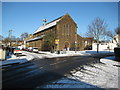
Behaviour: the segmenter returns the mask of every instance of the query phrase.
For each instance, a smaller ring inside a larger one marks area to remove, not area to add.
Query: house
[[[52,32],[54,36],[55,35],[56,36],[54,42],[55,43],[53,47],[54,47],[55,50],[61,50],[65,49],[70,50],[75,50],[76,47],[79,50],[84,50],[84,38],[78,35],[77,32],[77,24],[75,22],[67,12],[65,15],[58,18],[52,21],[41,26],[35,31],[34,32],[32,36],[26,39],[27,46],[30,47],[36,47],[40,49],[38,50],[43,50],[42,47],[44,45],[45,37],[48,33]],[[87,38],[86,39],[87,41]],[[89,43],[89,40],[88,41]]]
[[[113,43],[114,43],[119,46],[120,46],[120,34],[119,34],[113,37]]]
[[[94,38],[92,37],[84,37],[83,41],[84,43],[84,49],[87,50],[92,50],[92,45],[94,41]]]
[[[99,51],[110,50],[112,50],[113,51],[115,47],[116,47],[120,46],[120,35],[119,34],[114,36],[112,41],[99,41]],[[95,41],[92,45],[92,50],[97,50],[97,42]]]

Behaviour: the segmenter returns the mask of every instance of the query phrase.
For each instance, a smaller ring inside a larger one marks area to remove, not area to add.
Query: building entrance
[[[65,49],[68,50],[69,50],[70,45],[69,42],[65,42]]]

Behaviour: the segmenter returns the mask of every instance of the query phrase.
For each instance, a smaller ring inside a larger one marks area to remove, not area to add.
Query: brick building
[[[65,15],[58,18],[50,22],[45,24],[45,25],[39,27],[33,34],[33,35],[26,39],[27,45],[29,47],[36,47],[40,49],[38,50],[42,50],[42,45],[44,45],[44,42],[46,34],[50,32],[54,33],[55,36],[56,34],[55,42],[54,40],[55,44],[54,49],[57,50],[63,50],[65,48],[71,50],[75,50],[76,47],[79,50],[84,50],[85,45],[84,40],[84,38],[78,35],[77,32],[77,25],[74,21],[67,12]]]

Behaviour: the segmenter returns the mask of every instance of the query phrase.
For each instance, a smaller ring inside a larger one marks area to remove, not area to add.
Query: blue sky
[[[78,28],[77,33],[83,36],[84,36],[84,34],[87,30],[88,29],[88,25],[97,17],[101,17],[100,18],[105,20],[110,30],[114,30],[118,25],[118,3],[116,2],[15,2],[3,2],[2,5],[2,35],[5,37],[9,36],[8,35],[8,30],[13,30],[12,35],[18,37],[20,37],[21,34],[25,32],[27,32],[30,34],[32,34],[38,27],[42,25],[43,21],[42,23],[43,18],[47,18],[47,22],[49,22],[67,13],[71,14],[70,15],[77,24]]]

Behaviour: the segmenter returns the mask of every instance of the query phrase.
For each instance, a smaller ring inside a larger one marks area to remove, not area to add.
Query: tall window
[[[63,25],[62,30],[62,35],[66,35],[65,34],[64,30],[65,31],[64,29],[65,25]]]
[[[68,35],[68,24],[66,24],[66,35]]]
[[[69,25],[68,23],[67,31],[67,35],[69,35]]]
[[[53,28],[54,33],[56,34],[56,30],[57,29]]]
[[[71,25],[69,25],[69,35],[71,35]]]
[[[64,35],[69,35],[69,26],[70,25],[66,24],[64,26]]]
[[[66,35],[66,25],[64,25],[64,35]]]

